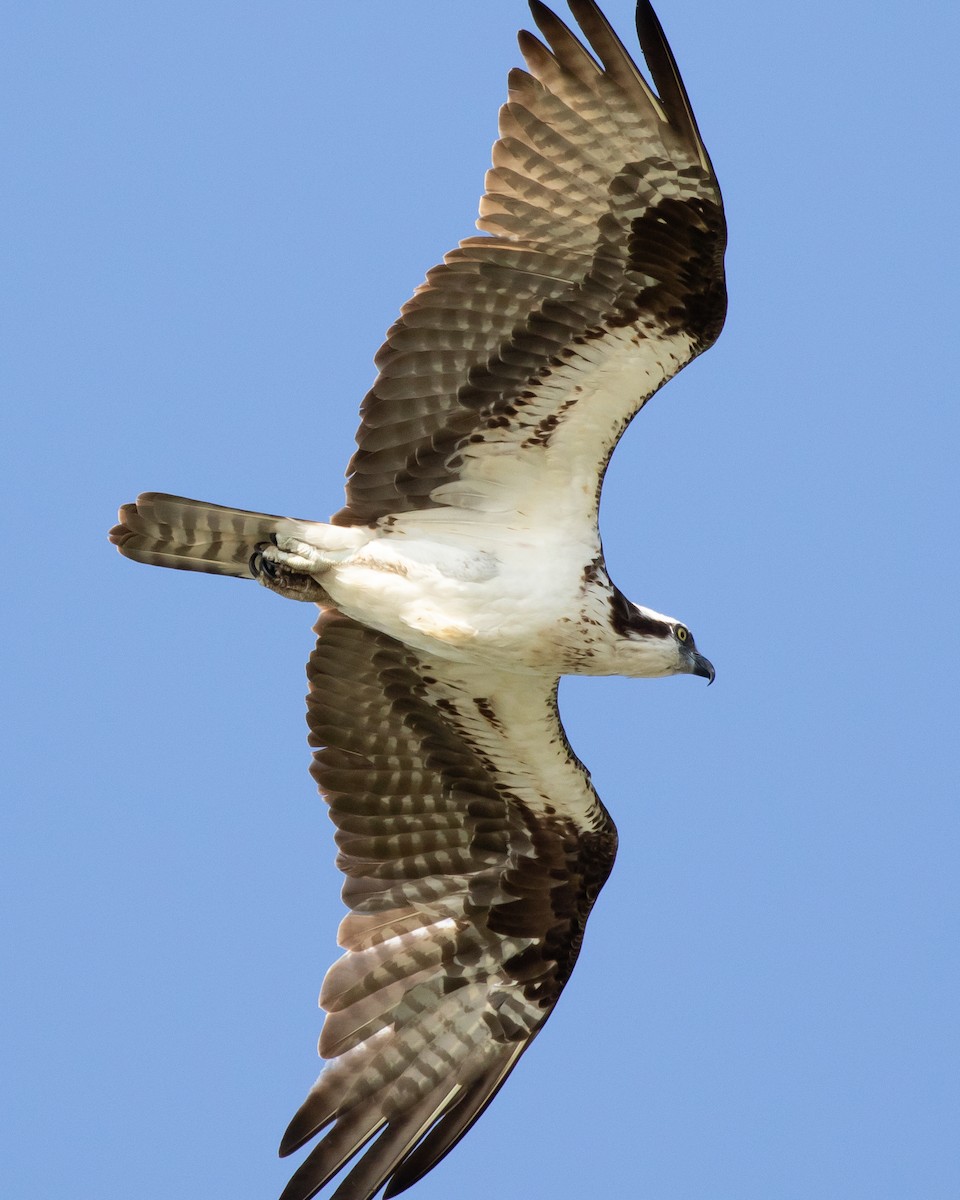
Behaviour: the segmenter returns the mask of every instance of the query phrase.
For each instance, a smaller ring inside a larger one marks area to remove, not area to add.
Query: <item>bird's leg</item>
[[[288,598],[317,603],[329,603],[329,596],[314,575],[321,574],[331,565],[331,559],[315,548],[297,539],[275,535],[273,541],[258,543],[249,563],[250,569],[257,581],[270,590]]]

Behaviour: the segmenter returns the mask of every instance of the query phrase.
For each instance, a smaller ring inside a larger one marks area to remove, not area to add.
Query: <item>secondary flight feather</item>
[[[526,70],[512,70],[475,235],[447,255],[403,308],[376,359],[378,377],[362,404],[356,451],[349,465],[345,504],[328,523],[267,515],[151,492],[122,507],[110,540],[134,561],[253,579],[280,595],[320,605],[316,647],[308,665],[308,716],[314,775],[334,817],[347,913],[339,932],[343,955],[323,980],[322,1072],[282,1139],[283,1155],[319,1138],[283,1192],[283,1200],[308,1200],[354,1158],[334,1200],[398,1195],[434,1166],[476,1121],[547,1019],[576,962],[588,913],[614,862],[616,830],[562,731],[555,700],[561,674],[714,675],[683,623],[626,599],[606,573],[597,524],[600,488],[607,463],[625,426],[661,385],[714,341],[723,323],[725,229],[719,189],[670,48],[648,0],[637,4],[637,31],[652,87],[593,0],[568,0],[580,36],[537,0],[529,5],[541,36],[519,34]]]

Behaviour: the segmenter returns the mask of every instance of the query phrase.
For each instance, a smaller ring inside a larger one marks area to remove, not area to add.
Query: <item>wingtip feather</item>
[[[672,122],[696,150],[703,169],[713,174],[712,166],[700,133],[689,97],[674,55],[661,23],[650,0],[638,0],[636,12],[636,27],[641,49],[656,88]],[[572,4],[581,0],[569,0]]]

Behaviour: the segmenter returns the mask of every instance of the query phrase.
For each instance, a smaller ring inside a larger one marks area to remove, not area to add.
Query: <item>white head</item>
[[[617,673],[632,677],[659,677],[682,673],[698,675],[712,683],[715,676],[713,665],[697,650],[692,633],[685,625],[673,618],[630,602],[615,588],[611,603],[611,621],[618,638],[616,649]]]

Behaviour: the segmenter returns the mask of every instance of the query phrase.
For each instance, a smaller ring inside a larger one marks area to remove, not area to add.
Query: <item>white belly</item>
[[[322,582],[333,600],[345,613],[419,650],[461,661],[496,662],[499,666],[521,672],[565,670],[578,637],[579,616],[583,603],[584,586],[580,554],[554,546],[538,545],[522,535],[496,546],[474,536],[469,550],[460,550],[453,541],[421,540],[406,536],[377,538],[328,572]],[[582,562],[592,561],[587,547]]]

